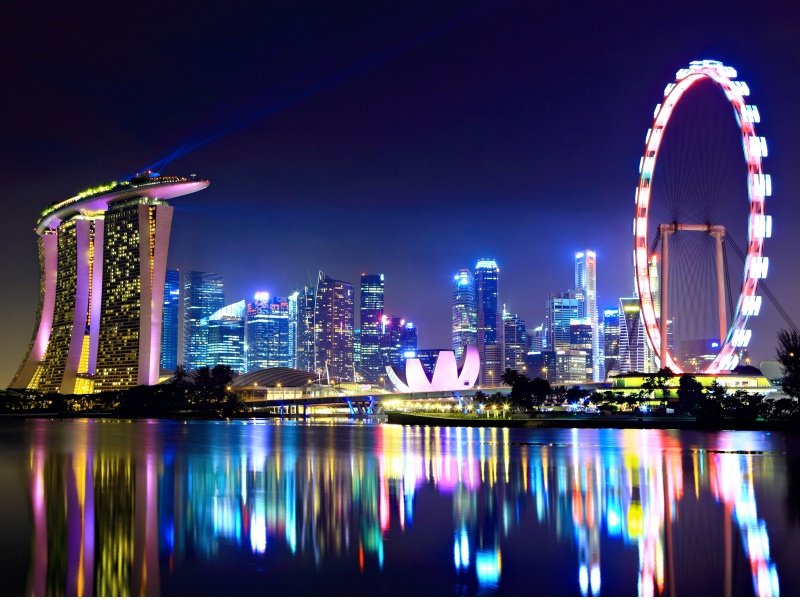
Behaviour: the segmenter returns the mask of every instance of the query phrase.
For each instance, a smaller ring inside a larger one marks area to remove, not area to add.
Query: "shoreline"
[[[532,416],[525,418],[509,419],[442,417],[412,413],[386,412],[388,424],[428,426],[476,427],[525,428],[529,429],[542,428],[584,428],[607,429],[669,429],[711,431],[733,430],[750,431],[767,431],[798,432],[797,426],[790,423],[768,422],[738,422],[734,421],[708,422],[697,421],[694,417],[580,416],[560,416],[554,417]]]
[[[572,428],[601,429],[667,429],[705,431],[721,431],[725,430],[800,433],[800,429],[796,424],[764,421],[752,422],[739,422],[731,420],[712,422],[697,421],[694,417],[624,416],[582,416],[578,415],[562,416],[529,416],[522,418],[469,418],[389,411],[383,414],[369,417],[332,414],[305,417],[301,415],[264,415],[244,414],[227,417],[193,414],[181,414],[152,416],[142,415],[125,415],[109,413],[80,413],[62,414],[49,412],[11,413],[0,413],[0,421],[17,421],[31,419],[56,420],[91,419],[107,420],[206,421],[248,421],[254,419],[298,421],[312,423],[317,419],[328,419],[335,417],[357,421],[376,419],[386,424],[409,426],[454,427],[482,427],[523,429]]]

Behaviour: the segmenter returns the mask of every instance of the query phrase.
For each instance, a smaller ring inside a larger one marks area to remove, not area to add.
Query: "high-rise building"
[[[469,269],[463,268],[454,276],[452,311],[452,349],[459,361],[467,345],[477,346],[477,314],[475,284],[473,276]]]
[[[579,318],[579,302],[574,291],[569,291],[564,293],[550,294],[546,310],[545,334],[546,350],[560,350],[565,351],[569,349],[570,341],[570,321]]]
[[[167,269],[165,277],[163,314],[161,344],[161,358],[160,369],[174,372],[178,363],[178,352],[180,313],[180,272],[176,269]]]
[[[418,338],[416,328],[413,323],[399,317],[391,317],[384,314],[381,324],[381,337],[380,345],[383,365],[403,368],[406,358],[416,357]]]
[[[315,370],[324,380],[349,381],[354,380],[354,361],[353,346],[354,324],[354,290],[352,284],[343,281],[335,280],[320,271],[317,284],[314,319]]]
[[[607,378],[611,375],[620,373],[620,308],[603,309],[603,326],[604,348],[605,372]]]
[[[575,253],[575,282],[576,296],[579,300],[579,319],[589,319],[592,329],[592,381],[598,382],[604,380],[604,363],[601,356],[600,325],[597,303],[596,268],[597,264],[595,251],[587,250]]]
[[[209,340],[208,321],[213,314],[225,306],[223,279],[222,274],[196,271],[189,271],[184,277],[184,313],[183,326],[184,330],[183,347],[183,355],[184,367],[187,371],[193,371],[203,366],[209,366],[208,347]]]
[[[207,319],[208,341],[208,349],[206,355],[207,366],[224,365],[230,366],[235,373],[243,373],[245,369],[245,316],[246,308],[244,299],[235,303],[225,306],[214,313]]]
[[[587,317],[580,319],[574,319],[570,321],[570,350],[583,352],[586,359],[585,371],[579,381],[593,381],[593,340],[595,328],[590,319]]]
[[[357,327],[354,331],[354,367],[356,375],[354,381],[359,382],[365,381],[362,372],[362,362],[361,339],[361,330]]]
[[[315,372],[314,320],[315,298],[315,288],[307,286],[298,292],[297,303],[297,335],[295,369],[307,372]]]
[[[10,387],[64,393],[83,393],[157,383],[159,378],[164,288],[172,210],[165,200],[204,189],[209,181],[149,174],[93,188],[48,207],[37,222],[41,271],[41,284],[36,328],[25,358]]]
[[[476,264],[474,274],[475,280],[477,315],[477,345],[481,360],[481,373],[480,380],[482,386],[493,387],[499,385],[502,368],[502,324],[499,306],[499,269],[495,259],[481,259]]]
[[[545,340],[544,325],[540,324],[533,329],[528,331],[529,349],[530,352],[542,352],[545,347]]]
[[[266,368],[283,367],[293,368],[295,360],[295,355],[290,338],[290,304],[287,298],[271,297],[268,292],[256,292],[253,301],[247,304],[246,315],[246,371],[251,372]]]
[[[288,339],[288,346],[289,357],[288,366],[291,368],[296,368],[297,362],[298,334],[298,310],[299,292],[294,290],[288,297],[288,326],[289,330]]]
[[[528,350],[528,342],[525,321],[516,315],[507,311],[504,304],[502,316],[504,342],[503,345],[503,370],[508,369],[512,369],[522,373],[527,371],[526,358]]]
[[[374,383],[378,382],[379,378],[385,375],[380,351],[381,322],[384,312],[384,274],[362,274],[360,285],[360,334],[358,340],[360,344],[360,363],[357,368],[367,382]]]
[[[640,306],[638,296],[628,298],[620,298],[619,321],[619,333],[620,373],[635,372],[651,372],[655,370],[654,354],[649,347],[641,318]]]

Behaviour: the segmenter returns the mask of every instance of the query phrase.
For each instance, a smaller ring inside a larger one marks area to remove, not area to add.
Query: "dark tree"
[[[550,384],[547,380],[537,377],[531,381],[530,387],[531,389],[531,393],[537,405],[540,406],[547,400],[551,392],[551,388]]]
[[[783,390],[787,395],[796,400],[800,399],[800,333],[796,330],[781,330],[778,334],[778,340],[777,357],[784,369]]]
[[[698,380],[687,374],[680,376],[678,390],[677,392],[679,401],[678,405],[678,409],[681,414],[686,414],[693,413],[700,402],[704,401],[703,391],[703,387]]]
[[[501,382],[508,386],[513,387],[516,381],[523,377],[527,379],[524,375],[520,375],[518,371],[510,368],[506,368],[501,376]]]

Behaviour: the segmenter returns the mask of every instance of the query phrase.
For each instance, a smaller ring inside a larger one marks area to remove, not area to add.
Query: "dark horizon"
[[[479,258],[493,256],[500,266],[500,300],[533,327],[543,321],[547,293],[572,289],[574,252],[590,247],[598,253],[599,310],[633,293],[630,228],[637,168],[653,109],[677,70],[697,59],[714,58],[738,69],[762,115],[759,131],[771,144],[765,165],[776,187],[766,207],[775,220],[775,234],[765,247],[770,260],[769,286],[797,322],[798,283],[794,280],[792,232],[798,220],[789,194],[800,182],[795,163],[800,126],[792,101],[799,91],[800,48],[794,38],[800,7],[777,3],[754,14],[751,3],[657,5],[572,3],[569,8],[510,1],[493,4],[446,2],[332,6],[312,3],[286,6],[245,3],[203,10],[137,3],[135,11],[107,5],[69,7],[53,3],[18,6],[8,13],[0,45],[10,85],[5,122],[6,235],[1,239],[6,287],[0,305],[6,317],[0,353],[0,382],[9,382],[23,357],[34,326],[39,278],[34,223],[45,205],[152,163],[193,139],[216,139],[172,160],[161,173],[208,177],[209,190],[175,200],[169,267],[223,273],[228,303],[262,290],[282,296],[314,279],[318,269],[357,287],[361,272],[386,274],[386,311],[417,323],[421,348],[449,347],[452,275],[461,267],[473,268]],[[774,359],[775,331],[786,326],[768,301],[753,324],[753,359]]]

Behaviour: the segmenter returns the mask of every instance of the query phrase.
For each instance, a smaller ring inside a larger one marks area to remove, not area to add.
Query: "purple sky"
[[[770,286],[797,322],[798,285],[793,266],[798,221],[791,190],[800,188],[797,142],[800,132],[795,99],[800,96],[800,46],[795,39],[800,7],[794,3],[501,2],[488,4],[441,2],[363,3],[236,3],[228,5],[99,4],[19,3],[4,13],[0,49],[4,64],[3,175],[6,224],[0,240],[4,286],[0,384],[9,381],[22,358],[33,329],[39,278],[33,224],[42,207],[92,185],[123,177],[189,141],[228,132],[208,144],[174,160],[163,173],[197,173],[213,180],[210,189],[177,201],[170,252],[171,266],[224,273],[229,302],[262,288],[283,296],[322,270],[357,285],[360,272],[385,272],[387,311],[416,321],[422,347],[448,346],[452,273],[482,256],[496,257],[501,268],[500,299],[532,325],[542,321],[547,293],[572,287],[574,251],[588,246],[598,251],[598,283],[601,309],[632,291],[630,226],[639,159],[654,107],[677,70],[696,58],[714,58],[738,68],[762,114],[759,130],[771,143],[766,166],[776,188],[767,210],[775,219],[775,233],[766,250],[772,261]],[[772,358],[775,331],[784,324],[768,304],[754,326],[754,356]]]

